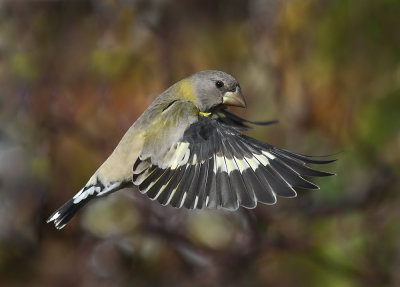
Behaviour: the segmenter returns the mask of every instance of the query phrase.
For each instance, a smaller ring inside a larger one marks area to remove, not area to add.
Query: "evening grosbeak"
[[[255,208],[257,203],[274,204],[278,197],[296,197],[296,192],[293,187],[308,189],[319,189],[318,186],[303,178],[303,176],[321,177],[333,174],[308,168],[306,164],[326,164],[334,160],[323,160],[281,149],[242,134],[249,124],[269,124],[273,122],[252,122],[241,118],[226,110],[227,106],[247,107],[239,83],[229,74],[219,71],[210,70],[196,73],[174,84],[158,97],[154,101],[128,130],[112,153],[77,194],[50,217],[46,222],[54,222],[56,229],[62,229],[79,209],[92,199],[110,194],[122,188],[135,186],[142,193],[164,205],[171,205],[177,208],[199,209],[206,208],[236,210],[241,206],[248,208]]]

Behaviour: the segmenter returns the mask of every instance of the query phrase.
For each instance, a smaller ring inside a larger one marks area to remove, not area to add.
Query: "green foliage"
[[[132,65],[132,61],[133,55],[128,51],[119,50],[103,49],[94,50],[91,56],[91,65],[94,74],[99,76],[104,80],[114,79],[123,75]]]
[[[377,150],[388,141],[395,140],[395,137],[399,135],[400,129],[400,115],[399,111],[400,103],[400,90],[396,90],[384,97],[381,97],[372,101],[367,105],[364,108],[359,119],[359,124],[361,137],[364,142],[370,145]]]

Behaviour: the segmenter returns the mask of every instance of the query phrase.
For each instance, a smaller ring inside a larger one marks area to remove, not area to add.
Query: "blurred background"
[[[0,286],[366,286],[400,286],[400,11],[400,1],[302,0],[279,0],[221,1],[115,0],[55,1],[0,1]],[[322,189],[317,191],[300,191],[296,199],[280,199],[275,206],[260,205],[254,210],[240,210],[236,213],[177,210],[148,200],[135,189],[126,189],[104,199],[92,202],[61,231],[45,223],[46,218],[79,190],[113,149],[127,129],[160,92],[184,77],[203,69],[219,69],[234,75],[240,83],[248,102],[248,109],[233,111],[252,120],[279,120],[279,125],[255,128],[248,133],[261,140],[299,153],[319,155],[340,152],[339,161],[324,168],[338,176],[314,180]]]

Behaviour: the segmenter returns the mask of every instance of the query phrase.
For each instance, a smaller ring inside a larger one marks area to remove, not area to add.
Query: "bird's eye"
[[[217,88],[222,88],[224,85],[225,84],[221,81],[216,81],[215,85],[216,85]]]

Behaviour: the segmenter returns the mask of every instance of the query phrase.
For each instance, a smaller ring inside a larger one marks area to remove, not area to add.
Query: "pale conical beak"
[[[223,104],[231,106],[243,107],[244,108],[246,107],[246,103],[242,93],[240,87],[236,87],[236,90],[234,91],[229,91],[224,94],[223,99]]]

